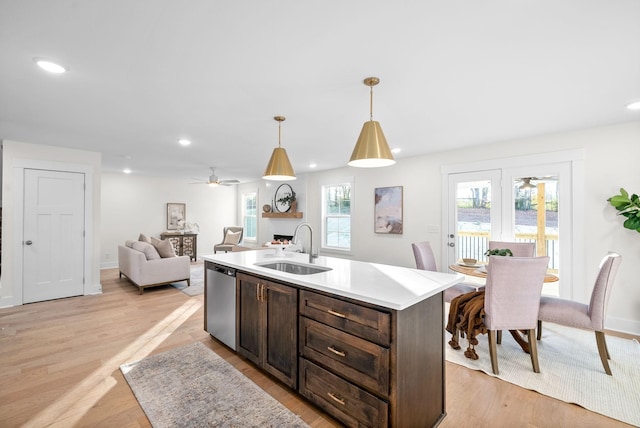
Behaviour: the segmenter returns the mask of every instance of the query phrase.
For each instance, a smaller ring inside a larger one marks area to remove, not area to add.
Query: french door
[[[457,263],[463,258],[474,258],[484,264],[487,260],[484,254],[488,247],[488,241],[531,242],[536,243],[536,256],[550,256],[549,271],[560,276],[561,281],[544,285],[543,294],[567,297],[571,290],[563,290],[562,283],[571,284],[571,262],[563,263],[562,243],[571,240],[570,228],[561,230],[559,226],[569,224],[571,216],[570,204],[565,204],[561,198],[571,194],[571,172],[570,165],[562,163],[547,164],[452,173],[448,174],[446,205],[447,212],[446,266]]]

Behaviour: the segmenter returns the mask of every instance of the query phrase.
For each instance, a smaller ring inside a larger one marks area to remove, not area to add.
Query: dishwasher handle
[[[236,270],[221,266],[214,265],[213,271],[229,276],[235,277],[236,275]]]

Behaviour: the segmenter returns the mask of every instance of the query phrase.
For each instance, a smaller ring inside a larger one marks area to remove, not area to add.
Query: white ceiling
[[[119,171],[127,165],[135,174],[172,176],[187,182],[193,177],[207,178],[213,165],[220,179],[258,180],[279,137],[274,115],[285,115],[281,139],[298,174],[310,171],[310,161],[325,170],[346,165],[363,123],[369,119],[369,89],[361,81],[371,75],[382,79],[374,89],[373,117],[380,122],[391,147],[402,148],[398,158],[562,131],[640,120],[640,113],[625,109],[626,104],[640,99],[640,0],[498,0],[488,1],[280,0],[226,1],[204,0],[0,0],[0,139],[101,151],[105,171]],[[32,57],[47,57],[71,68],[65,75],[50,75],[35,66]],[[193,140],[186,149],[175,142],[181,136]]]

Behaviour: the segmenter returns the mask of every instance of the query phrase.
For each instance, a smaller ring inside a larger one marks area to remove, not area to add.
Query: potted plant
[[[624,188],[620,188],[620,194],[608,198],[607,201],[618,210],[618,214],[627,217],[623,224],[625,228],[636,231],[640,234],[640,197],[636,194],[629,195],[629,194]]]
[[[296,212],[297,205],[296,200],[296,196],[295,192],[292,191],[291,193],[288,193],[275,201],[283,205],[288,206],[291,208],[291,212]]]
[[[485,252],[484,255],[488,257],[488,260],[490,260],[490,256],[508,256],[512,257],[513,255],[512,251],[511,250],[507,248],[508,249],[490,249]]]
[[[498,255],[499,256],[513,256],[512,250],[508,249],[489,249],[491,250],[487,250],[484,254],[486,256]]]

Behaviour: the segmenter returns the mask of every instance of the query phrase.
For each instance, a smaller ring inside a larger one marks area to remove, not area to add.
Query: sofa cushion
[[[149,243],[144,242],[140,241],[134,241],[132,248],[135,250],[143,252],[147,260],[153,260],[161,258],[158,252],[154,246]]]
[[[134,242],[138,242],[139,241],[128,240],[125,242],[125,246],[130,248],[134,248],[133,247]]]
[[[161,258],[167,258],[176,256],[174,248],[172,242],[168,239],[162,240],[156,239],[158,238],[151,237],[151,244],[155,247],[159,254]]]
[[[150,239],[150,238],[145,235],[141,233],[138,238],[138,241],[149,243],[152,243]]]
[[[223,244],[227,244],[236,245],[238,244],[240,239],[241,231],[233,232],[229,230],[228,230],[225,236],[225,238]]]

